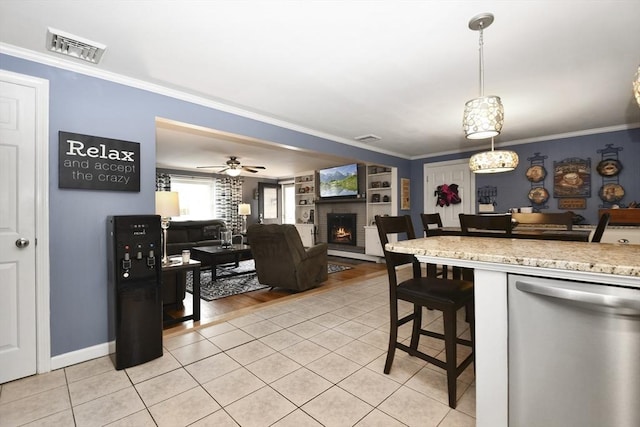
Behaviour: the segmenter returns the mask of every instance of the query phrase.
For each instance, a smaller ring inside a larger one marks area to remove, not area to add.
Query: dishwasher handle
[[[579,286],[585,289],[577,289],[578,286],[572,284],[552,283],[554,284],[539,283],[535,283],[528,281],[516,280],[516,288],[521,291],[559,299],[567,300],[608,309],[612,309],[619,314],[640,316],[640,292],[636,290],[603,285],[592,285],[586,284]],[[589,288],[593,288],[597,291],[590,291]]]

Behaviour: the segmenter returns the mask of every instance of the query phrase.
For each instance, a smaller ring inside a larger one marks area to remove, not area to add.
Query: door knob
[[[30,242],[28,241],[30,240],[23,238],[17,239],[15,243],[18,248],[24,248],[28,246]]]

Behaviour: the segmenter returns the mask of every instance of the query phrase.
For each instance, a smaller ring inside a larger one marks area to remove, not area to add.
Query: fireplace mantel
[[[366,198],[348,198],[340,199],[342,198],[337,198],[335,199],[319,199],[315,201],[315,204],[326,204],[347,203],[366,203]]]

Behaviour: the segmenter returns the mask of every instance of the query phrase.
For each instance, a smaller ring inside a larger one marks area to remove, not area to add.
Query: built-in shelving
[[[367,191],[366,195],[367,199],[367,225],[374,225],[374,219],[376,215],[390,215],[392,212],[392,204],[396,202],[393,198],[394,193],[393,188],[394,183],[392,177],[392,168],[379,165],[367,165]]]
[[[375,215],[393,215],[397,214],[397,187],[397,169],[381,165],[368,165],[366,177],[367,224],[365,227],[365,254],[381,257],[384,256],[375,222]],[[391,240],[395,240],[393,236],[389,236]]]
[[[295,191],[296,213],[296,224],[315,224],[315,219],[316,187],[315,182],[315,172],[313,171],[295,177]]]
[[[295,225],[301,237],[304,246],[309,247],[315,244],[316,228],[316,208],[315,204],[317,200],[316,177],[315,170],[297,175],[294,180],[295,200],[296,205],[295,212]]]

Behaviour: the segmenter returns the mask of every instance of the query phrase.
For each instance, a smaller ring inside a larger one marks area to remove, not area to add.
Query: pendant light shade
[[[518,166],[519,160],[518,154],[513,151],[503,150],[494,150],[494,141],[492,137],[491,151],[483,152],[474,155],[470,158],[469,165],[471,171],[475,173],[498,173],[512,171]]]
[[[480,95],[479,97],[466,102],[463,119],[463,128],[466,138],[471,139],[485,139],[499,135],[503,127],[504,115],[504,110],[500,97],[496,96],[484,96],[484,71],[483,48],[483,30],[492,24],[494,18],[493,14],[485,13],[476,16],[471,19],[469,23],[469,29],[480,32],[479,41],[479,77]]]
[[[501,132],[503,124],[504,114],[503,106],[499,97],[495,96],[487,96],[470,100],[465,104],[465,108],[463,122],[463,128],[467,139],[484,139],[496,136]]]
[[[633,82],[634,95],[639,106],[640,106],[640,66],[639,66]]]

